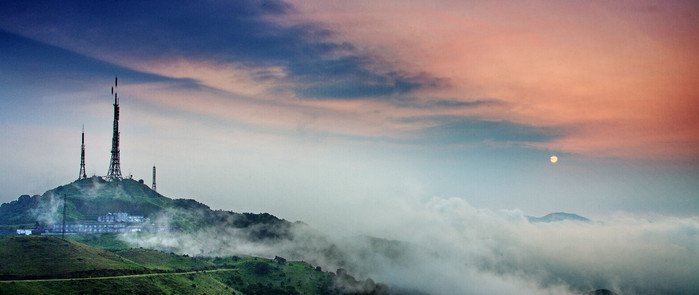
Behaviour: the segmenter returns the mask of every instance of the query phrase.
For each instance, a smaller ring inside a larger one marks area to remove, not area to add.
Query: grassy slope
[[[179,255],[166,253],[154,250],[144,249],[138,249],[134,248],[115,252],[120,256],[138,263],[152,269],[167,271],[178,271],[191,270],[212,269],[217,267],[213,263],[204,259],[194,257],[184,257]]]
[[[66,238],[70,240],[85,244],[92,247],[109,251],[116,251],[128,249],[132,247],[132,245],[120,239],[116,233],[105,233],[101,234],[77,235],[66,235]]]
[[[114,182],[107,182],[98,177],[92,177],[67,184],[48,191],[40,196],[22,196],[16,200],[0,205],[0,224],[3,228],[12,229],[21,226],[32,226],[36,223],[43,223],[52,220],[62,220],[62,198],[66,197],[66,220],[70,222],[78,220],[95,220],[98,216],[110,212],[123,211],[128,212],[132,215],[139,215],[148,216],[164,208],[171,206],[172,200],[153,191],[146,185],[130,179]]]
[[[260,289],[266,290],[267,294],[326,294],[334,281],[335,275],[331,273],[319,271],[310,265],[304,262],[286,262],[282,264],[272,260],[254,257],[229,257],[225,258],[217,258],[212,261],[218,265],[224,265],[227,267],[232,267],[240,271],[232,275],[224,274],[212,273],[218,280],[231,287],[236,289],[241,290],[247,294],[253,294],[258,293]]]
[[[0,283],[0,294],[244,294],[230,287],[225,285],[212,276],[211,272],[205,273],[201,272],[192,274],[161,274],[136,277],[59,281],[31,281]],[[217,273],[231,273],[234,271],[222,271]]]
[[[40,277],[51,278],[83,276],[88,273],[93,274],[114,274],[141,273],[147,271],[143,266],[110,252],[94,248],[77,242],[51,237],[29,236],[10,236],[0,238],[0,275],[7,278],[14,277],[36,278]]]
[[[94,248],[77,242],[50,237],[12,236],[0,238],[0,274],[8,278],[84,278],[65,280],[29,280],[9,282],[0,282],[0,294],[283,294],[327,294],[336,275],[317,270],[307,263],[299,262],[289,262],[279,263],[274,260],[252,257],[198,258],[180,256],[147,249],[129,249],[113,253]],[[152,273],[163,271],[191,271],[198,270],[192,273]],[[99,276],[125,276],[117,278],[99,278]]]

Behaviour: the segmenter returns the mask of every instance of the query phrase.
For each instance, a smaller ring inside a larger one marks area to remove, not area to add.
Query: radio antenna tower
[[[156,167],[154,164],[153,169],[153,176],[152,189],[153,191],[157,191],[156,186]]]
[[[111,157],[109,169],[107,176],[107,180],[121,180],[122,178],[120,163],[119,136],[119,128],[118,124],[119,118],[119,108],[117,91],[116,90],[119,78],[115,77],[115,84],[112,88],[112,93],[114,96],[114,112],[113,133],[112,144]]]
[[[85,168],[85,139],[84,126],[83,124],[82,132],[82,136],[81,155],[81,160],[80,167],[79,176],[78,180],[85,179],[87,178]]]

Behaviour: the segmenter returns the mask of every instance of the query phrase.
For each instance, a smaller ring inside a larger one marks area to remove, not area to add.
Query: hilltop
[[[7,231],[22,227],[39,227],[61,223],[63,216],[63,202],[65,198],[66,222],[95,221],[98,216],[113,212],[127,212],[132,215],[144,216],[159,226],[186,232],[196,231],[213,224],[236,228],[250,228],[250,239],[281,238],[289,236],[288,229],[292,224],[269,214],[236,213],[228,211],[212,210],[207,206],[192,199],[172,199],[157,193],[141,182],[129,179],[114,181],[107,181],[97,176],[79,180],[47,191],[41,195],[30,196],[24,195],[9,203],[5,203],[0,206],[0,226]]]
[[[13,225],[54,223],[61,218],[63,197],[66,199],[66,221],[72,221],[94,219],[99,215],[110,212],[127,211],[133,214],[148,216],[172,205],[174,201],[159,194],[143,184],[133,180],[127,179],[119,181],[109,182],[100,177],[94,177],[75,181],[69,184],[63,185],[47,191],[41,195],[30,196],[26,195],[20,196],[17,200],[0,205],[0,225]]]

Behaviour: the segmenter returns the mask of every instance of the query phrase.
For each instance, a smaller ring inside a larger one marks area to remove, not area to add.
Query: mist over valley
[[[5,229],[14,224],[40,224],[61,223],[62,195],[66,198],[68,223],[77,222],[95,214],[116,209],[146,216],[148,225],[137,232],[115,233],[117,240],[131,247],[140,247],[196,257],[227,257],[241,255],[269,258],[282,257],[291,261],[304,261],[331,272],[341,269],[361,280],[371,279],[395,289],[430,294],[576,294],[603,289],[613,290],[616,294],[688,294],[697,286],[693,275],[698,272],[697,255],[694,250],[699,238],[699,224],[695,218],[684,219],[661,217],[651,220],[628,216],[615,216],[603,221],[593,221],[574,214],[557,213],[541,218],[529,217],[519,210],[494,210],[476,208],[461,199],[432,198],[423,203],[395,200],[398,210],[382,213],[374,219],[369,216],[352,232],[365,232],[360,235],[337,232],[322,232],[301,221],[290,222],[266,213],[258,214],[212,210],[206,205],[190,199],[170,199],[133,180],[106,182],[97,177],[77,181],[51,190],[40,196],[22,196],[18,200],[2,205],[0,218]],[[669,248],[674,251],[658,251]]]

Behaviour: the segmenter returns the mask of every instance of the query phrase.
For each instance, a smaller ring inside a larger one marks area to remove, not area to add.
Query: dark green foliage
[[[114,252],[118,255],[152,269],[167,271],[180,271],[203,270],[208,270],[217,268],[215,264],[208,259],[193,257],[186,257],[178,255],[165,253],[160,251],[145,249],[133,248],[125,250]]]
[[[269,274],[272,269],[268,263],[264,262],[250,262],[246,264],[246,268],[250,269],[253,274],[262,276],[265,275]]]
[[[32,211],[39,207],[41,200],[41,196],[37,195],[31,197],[28,195],[22,195],[16,200],[9,203],[3,203],[0,207],[0,224],[7,225],[32,225],[37,221],[36,214]]]
[[[117,233],[104,233],[102,234],[73,235],[66,236],[66,239],[72,240],[78,242],[88,245],[92,247],[109,251],[116,251],[129,249],[133,246],[119,238]]]
[[[279,256],[275,256],[274,260],[279,264],[285,264],[287,260],[284,258]]]
[[[300,293],[293,287],[288,286],[283,288],[279,287],[279,288],[267,285],[263,285],[262,283],[257,283],[248,286],[242,289],[241,289],[245,294],[256,295],[299,295]]]

